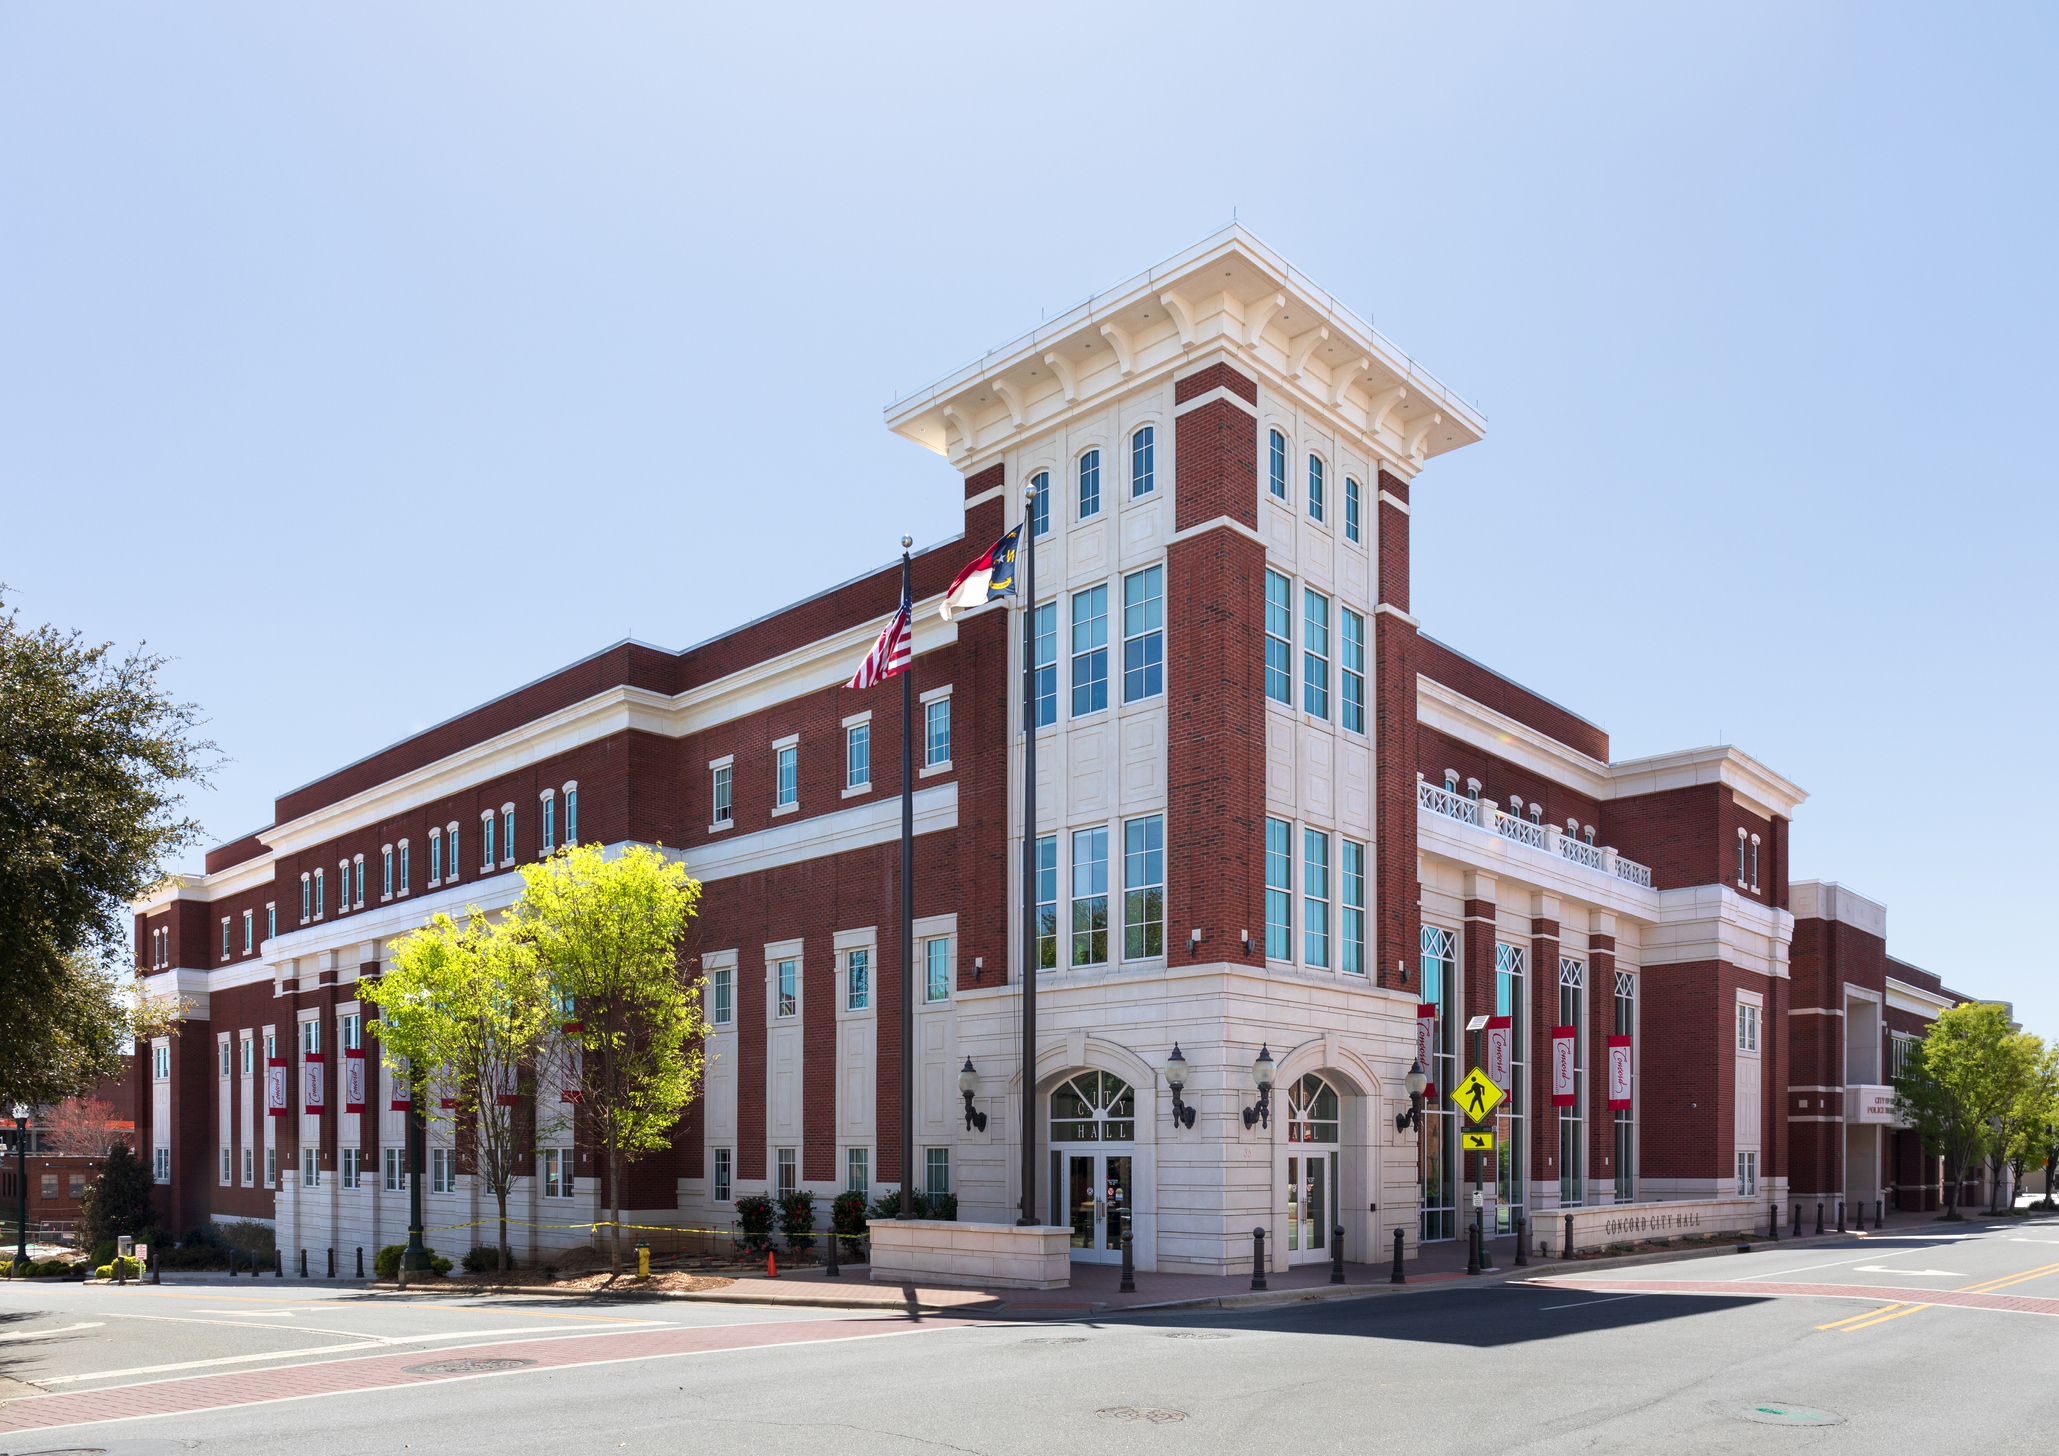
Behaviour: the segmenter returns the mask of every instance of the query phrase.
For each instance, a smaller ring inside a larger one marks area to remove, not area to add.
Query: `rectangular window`
[[[1151,493],[1154,488],[1154,477],[1155,433],[1153,427],[1147,426],[1137,429],[1132,438],[1132,498]]]
[[[1056,601],[1035,607],[1032,624],[1034,663],[1032,686],[1034,705],[1034,722],[1037,727],[1048,726],[1056,721],[1056,653],[1057,605]]]
[[[578,791],[576,786],[565,789],[566,809],[565,837],[568,844],[576,844],[579,836],[578,817]]]
[[[404,1191],[404,1163],[401,1149],[396,1147],[383,1148],[383,1189],[388,1192]]]
[[[245,1038],[240,1041],[239,1063],[241,1075],[248,1077],[253,1074],[253,1043],[251,1039]]]
[[[301,918],[304,922],[310,918],[312,908],[311,895],[311,880],[309,876],[303,875],[301,881]]]
[[[453,1149],[435,1148],[430,1150],[431,1192],[439,1194],[454,1193],[456,1189],[455,1153]]]
[[[301,1023],[301,1049],[304,1054],[318,1054],[322,1051],[321,1024],[319,1020],[310,1019]]]
[[[1108,832],[1105,827],[1074,832],[1072,839],[1072,965],[1079,966],[1106,964],[1108,957],[1107,936],[1108,914]]]
[[[1033,491],[1029,511],[1033,537],[1041,537],[1049,533],[1050,527],[1049,492],[1049,473],[1040,471],[1032,479],[1031,484]]]
[[[732,1150],[728,1148],[715,1148],[713,1152],[713,1202],[726,1203],[731,1201],[732,1191]]]
[[[1304,962],[1310,967],[1327,968],[1330,963],[1329,902],[1330,888],[1329,842],[1327,834],[1313,829],[1304,829]]]
[[[319,1149],[313,1146],[308,1146],[301,1149],[301,1187],[306,1188],[320,1187],[320,1176]]]
[[[544,1165],[544,1196],[569,1199],[576,1195],[576,1168],[574,1150],[570,1148],[545,1149],[542,1154]]]
[[[169,1182],[170,1166],[170,1150],[167,1145],[154,1148],[153,1166],[154,1180],[161,1183]],[[53,1185],[46,1196],[54,1197],[56,1192]]]
[[[1077,716],[1107,708],[1107,587],[1102,585],[1072,595],[1072,656],[1073,714]]]
[[[783,1197],[796,1191],[798,1185],[797,1150],[793,1148],[778,1148],[776,1152],[776,1195]]]
[[[251,954],[255,947],[255,910],[244,910],[242,917],[243,954]]]
[[[41,1192],[41,1197],[47,1201],[55,1200],[58,1196],[59,1182],[58,1174],[40,1174]]]
[[[1758,1190],[1756,1177],[1758,1156],[1756,1151],[1738,1151],[1736,1155],[1736,1192],[1739,1197],[1755,1196]]]
[[[362,1159],[362,1149],[348,1148],[340,1150],[341,1170],[341,1185],[344,1189],[357,1190],[361,1185]]]
[[[230,1186],[232,1179],[232,1166],[231,1149],[223,1145],[219,1150],[219,1166],[218,1181],[221,1186]],[[83,1179],[82,1175],[74,1175],[81,1186],[72,1196],[76,1197],[78,1191],[82,1191]]]
[[[776,964],[776,1016],[780,1018],[793,1017],[798,1011],[798,976],[796,959],[780,959]]]
[[[1339,606],[1340,638],[1340,725],[1348,731],[1365,734],[1365,619],[1353,610]]]
[[[1347,477],[1345,484],[1345,533],[1348,541],[1357,542],[1361,540],[1360,514],[1360,485],[1355,479]]]
[[[221,930],[221,942],[220,957],[225,960],[231,955],[231,918],[223,917],[220,922]]]
[[[847,1011],[862,1011],[870,1008],[870,949],[860,948],[847,952]]]
[[[869,1194],[869,1170],[870,1164],[868,1148],[854,1147],[847,1149],[847,1191]]]
[[[1325,519],[1325,464],[1319,457],[1311,454],[1308,460],[1308,513],[1311,519],[1321,522]]]
[[[1037,967],[1041,970],[1054,969],[1056,964],[1058,877],[1055,835],[1039,836],[1036,849]]]
[[[482,817],[482,871],[490,871],[494,866],[495,858],[494,854],[495,824],[493,814],[489,813]]]
[[[711,977],[711,1021],[713,1025],[726,1026],[733,1021],[733,1004],[734,970],[726,967],[715,970]]]
[[[314,912],[316,920],[322,918],[325,912],[325,870],[318,869],[314,874]]]
[[[713,812],[711,822],[718,825],[732,823],[732,767],[726,765],[713,770]]]
[[[277,938],[277,920],[275,904],[267,904],[266,909],[266,938]]]
[[[430,835],[429,841],[431,853],[429,883],[433,885],[440,883],[442,876],[442,842],[440,832],[435,832]]]
[[[504,863],[512,864],[516,855],[515,842],[515,811],[511,808],[504,808],[502,824],[502,851]]]
[[[926,1193],[933,1196],[950,1193],[950,1151],[948,1147],[932,1147],[926,1149]]]
[[[1366,846],[1344,838],[1340,843],[1340,922],[1339,926],[1340,968],[1344,973],[1362,975],[1367,973],[1366,948]]]
[[[847,788],[861,788],[869,785],[870,756],[869,751],[869,724],[857,724],[848,728],[846,749],[847,767]]]
[[[925,1000],[933,1003],[948,1000],[950,995],[949,962],[950,942],[948,938],[935,938],[925,941]]]
[[[393,893],[395,858],[394,852],[390,847],[382,850],[382,898],[390,898]]]
[[[454,883],[460,879],[461,860],[460,855],[460,832],[457,826],[450,826],[447,831],[448,871],[446,878]]]
[[[340,1047],[344,1050],[362,1050],[362,1018],[360,1013],[348,1013],[338,1017],[339,1027]]]
[[[1759,891],[1759,839],[1756,835],[1751,838],[1750,861],[1750,888],[1755,892]]]
[[[1266,822],[1265,895],[1266,930],[1266,954],[1269,959],[1292,960],[1291,927],[1291,825],[1286,821],[1268,818]]]
[[[1164,955],[1164,886],[1163,817],[1155,815],[1124,823],[1125,959],[1153,957]]]
[[[1292,706],[1291,655],[1291,585],[1284,575],[1268,570],[1265,576],[1266,599],[1265,603],[1266,655],[1265,690],[1268,698]]]
[[[264,1186],[268,1188],[274,1187],[278,1184],[277,1152],[276,1148],[266,1148],[265,1153],[265,1175]]]
[[[221,1039],[218,1043],[219,1065],[219,1075],[223,1078],[228,1078],[231,1074],[231,1054],[229,1042]]]
[[[1737,1025],[1737,1050],[1757,1053],[1759,1036],[1759,1006],[1740,1002],[1736,1007]]]
[[[366,868],[363,856],[355,858],[355,891],[354,900],[357,907],[362,908],[365,902],[366,888]]]
[[[540,802],[541,824],[541,853],[547,856],[555,850],[555,792],[542,795]]]
[[[154,1075],[156,1080],[168,1080],[170,1075],[169,1058],[169,1045],[159,1045],[153,1048],[154,1066]]]
[[[776,787],[776,806],[783,807],[796,804],[798,795],[797,746],[790,745],[777,750]]]
[[[1078,467],[1079,489],[1079,517],[1083,520],[1100,513],[1100,452],[1096,449],[1087,451],[1080,458]]]
[[[1124,702],[1133,702],[1163,693],[1163,568],[1155,566],[1124,577]]]
[[[1312,716],[1327,719],[1329,715],[1329,602],[1327,597],[1314,591],[1304,589],[1304,711]]]
[[[947,764],[951,759],[951,698],[945,697],[924,704],[924,766],[931,767]]]
[[[241,1150],[241,1185],[245,1187],[253,1187],[255,1180],[255,1168],[253,1150],[246,1147]]]
[[[1282,500],[1287,499],[1286,442],[1284,435],[1278,429],[1269,432],[1269,488],[1272,495]]]

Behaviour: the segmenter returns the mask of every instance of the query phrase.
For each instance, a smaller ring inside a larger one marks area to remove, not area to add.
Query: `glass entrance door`
[[[1051,1155],[1054,1201],[1053,1222],[1071,1226],[1071,1257],[1076,1262],[1120,1263],[1121,1243],[1132,1201],[1132,1159],[1130,1155],[1053,1148]]]
[[[1337,1153],[1310,1153],[1288,1157],[1288,1195],[1286,1230],[1288,1264],[1325,1261],[1332,1257],[1330,1247],[1337,1210],[1336,1189]]]

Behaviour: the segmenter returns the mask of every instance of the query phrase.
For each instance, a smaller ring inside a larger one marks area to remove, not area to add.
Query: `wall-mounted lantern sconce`
[[[1243,1120],[1247,1129],[1258,1123],[1269,1128],[1270,1095],[1274,1080],[1276,1068],[1267,1046],[1263,1045],[1261,1051],[1253,1065],[1252,1074],[1258,1089],[1258,1098],[1255,1106],[1243,1109]]]
[[[1198,956],[1201,944],[1204,939],[1203,929],[1195,927],[1190,930],[1189,944],[1190,955]]]
[[[1240,936],[1243,954],[1248,957],[1250,950],[1250,938],[1248,930],[1240,930]]]
[[[1428,1081],[1418,1061],[1413,1061],[1405,1079],[1405,1085],[1410,1097],[1410,1111],[1395,1116],[1397,1133],[1414,1128],[1420,1132],[1424,1094]]]
[[[979,1077],[968,1055],[958,1078],[958,1084],[964,1100],[964,1108],[967,1130],[985,1131],[988,1123],[988,1116],[974,1107],[974,1098],[979,1082]]]
[[[1173,1119],[1176,1126],[1193,1127],[1196,1117],[1196,1110],[1182,1102],[1182,1092],[1187,1078],[1187,1064],[1176,1042],[1163,1070],[1172,1098]]]
[[[979,981],[983,972],[983,956],[975,956],[975,983]]]

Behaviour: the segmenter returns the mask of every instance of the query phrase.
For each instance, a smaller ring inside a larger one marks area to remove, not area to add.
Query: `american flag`
[[[870,687],[889,677],[906,672],[912,663],[912,603],[905,589],[900,604],[849,684],[849,688],[858,689]]]

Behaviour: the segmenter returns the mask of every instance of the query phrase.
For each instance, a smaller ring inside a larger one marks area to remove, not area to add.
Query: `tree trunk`
[[[610,1197],[612,1224],[611,1256],[614,1275],[619,1278],[622,1273],[622,1254],[621,1250],[622,1168],[618,1142],[611,1136],[609,1145]]]
[[[499,1270],[504,1283],[511,1266],[507,1227],[507,1204],[509,1179],[504,1176],[496,1180],[496,1188],[499,1218]]]

